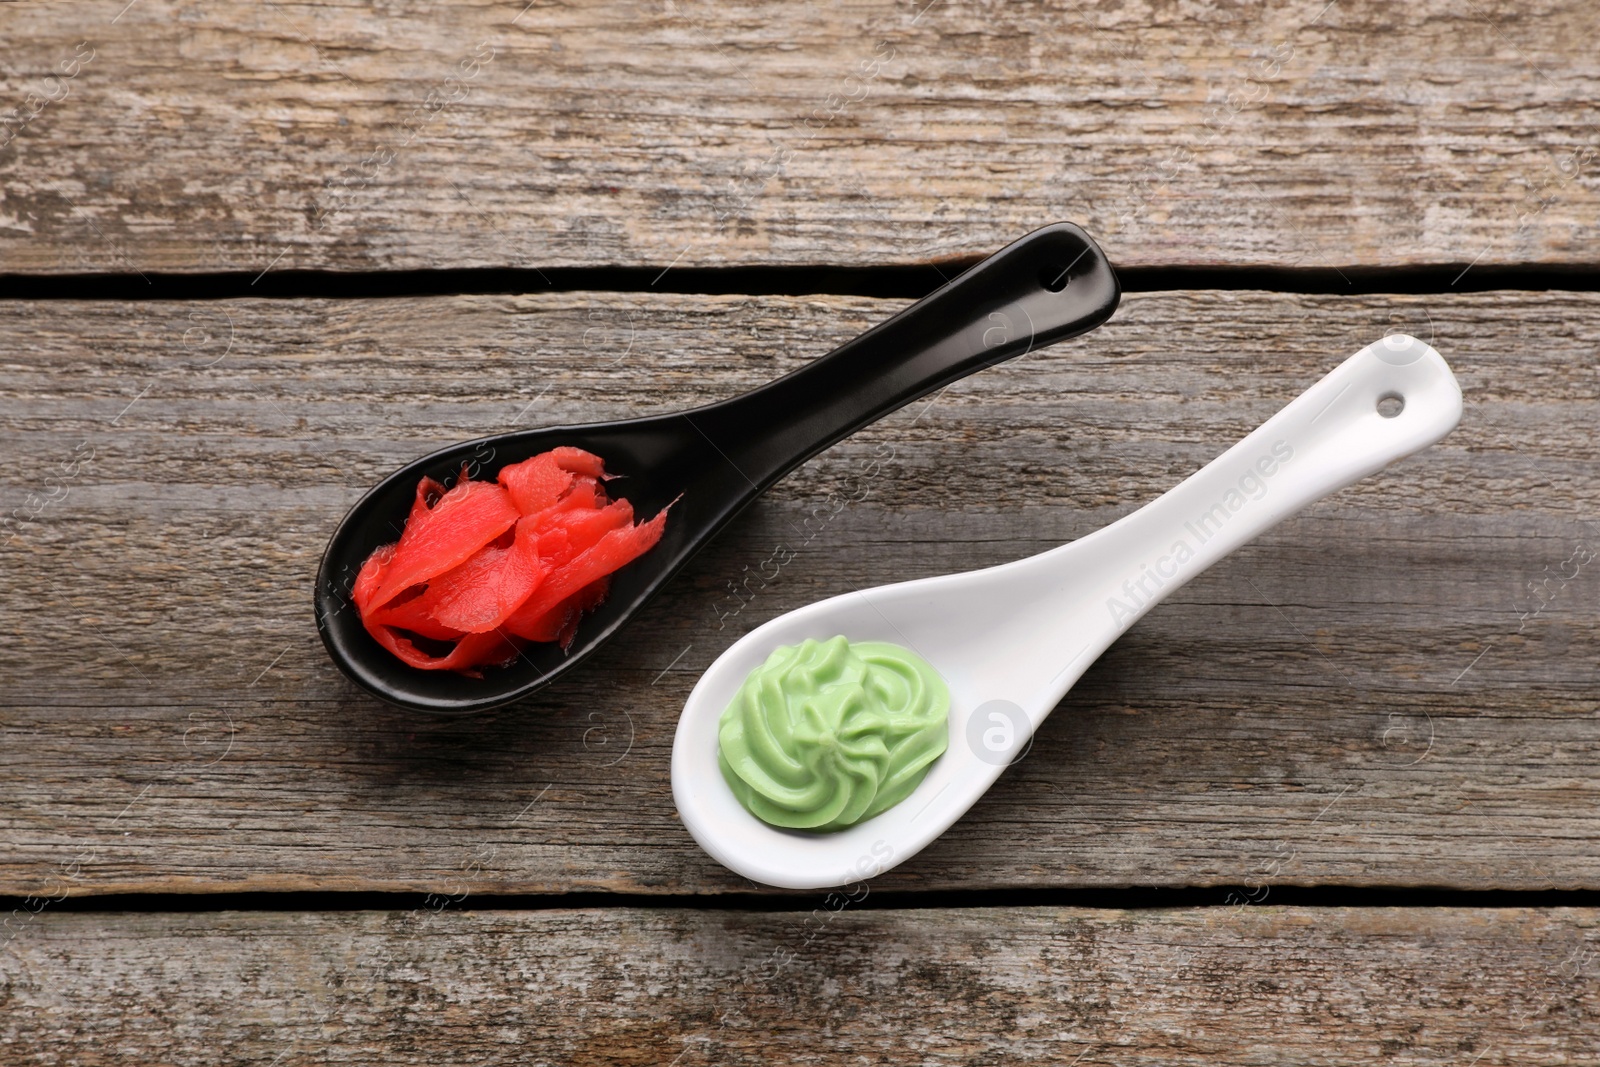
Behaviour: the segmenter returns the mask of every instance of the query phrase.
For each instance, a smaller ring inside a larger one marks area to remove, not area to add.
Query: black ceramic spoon
[[[335,664],[356,683],[387,702],[437,713],[465,713],[508,704],[572,670],[621,628],[690,558],[763,491],[808,458],[891,411],[979,369],[1089,330],[1108,320],[1121,298],[1117,279],[1100,249],[1080,227],[1063,223],[1037,230],[987,258],[929,296],[821,358],[750,393],[695,410],[608,423],[513,432],[446,447],[401,468],[360,498],[333,534],[316,579],[315,604],[318,629]],[[648,518],[675,500],[659,544],[614,575],[607,601],[580,622],[574,643],[565,654],[554,644],[531,644],[511,666],[486,669],[481,679],[409,667],[375,642],[362,626],[349,592],[362,563],[377,546],[396,540],[423,475],[448,482],[468,463],[475,478],[492,478],[500,468],[560,445],[577,446],[603,458],[607,472],[621,476],[606,488],[630,501],[637,517]]]

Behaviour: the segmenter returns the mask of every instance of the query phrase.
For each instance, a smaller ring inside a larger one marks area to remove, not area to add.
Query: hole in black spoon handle
[[[746,395],[690,413],[698,430],[752,482],[763,487],[818,452],[886,414],[975,371],[1095,328],[1111,316],[1120,300],[1120,286],[1102,251],[1080,227],[1060,222],[1036,231],[1004,248],[891,319],[794,372]]]

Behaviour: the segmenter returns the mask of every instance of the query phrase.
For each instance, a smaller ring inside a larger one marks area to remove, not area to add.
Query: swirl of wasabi
[[[887,642],[849,642],[842,636],[777,648],[762,665],[750,674],[719,720],[719,767],[736,797],[753,815],[774,826],[819,831],[836,831],[878,814],[905,799],[921,782],[931,765],[948,747],[949,689],[934,668],[916,654]]]

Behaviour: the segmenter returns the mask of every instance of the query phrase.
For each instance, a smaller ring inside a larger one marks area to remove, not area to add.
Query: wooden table
[[[1598,10],[1585,0],[1060,5],[926,0],[808,6],[766,2],[321,4],[117,0],[0,11],[0,420],[6,625],[0,671],[1,1060],[7,1064],[430,1063],[1594,1063],[1600,1056],[1600,578]],[[1197,468],[1357,348],[1397,328],[1433,341],[1460,376],[1467,414],[1446,441],[1313,507],[1196,579],[1101,658],[986,799],[930,849],[870,884],[830,894],[778,893],[744,882],[701,853],[675,817],[667,764],[677,714],[700,671],[752,625],[843,589],[1005,562],[1079,536],[1134,508]],[[424,449],[501,430],[670,410],[736,393],[826,351],[1016,236],[1062,218],[1099,236],[1130,291],[1106,328],[963,381],[809,461],[748,512],[582,673],[505,712],[462,720],[421,719],[368,699],[333,669],[312,627],[309,583],[333,524],[367,485]]]

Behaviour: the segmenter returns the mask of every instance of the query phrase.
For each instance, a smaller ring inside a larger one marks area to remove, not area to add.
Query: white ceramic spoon
[[[1094,660],[1142,614],[1222,557],[1318,499],[1441,439],[1458,423],[1462,408],[1460,389],[1441,355],[1416,338],[1395,334],[1358,352],[1220,457],[1145,507],[1064,547],[989,569],[895,584],[833,597],[776,618],[741,638],[711,665],[690,695],[676,732],[672,766],[673,793],[682,820],[701,847],[725,866],[757,882],[793,889],[832,888],[880,873],[917,853],[965,813],[1025,747],[1033,732]],[[726,784],[717,763],[719,717],[745,678],[778,646],[837,636],[894,643],[912,649],[942,673],[951,693],[949,746],[917,789],[901,804],[841,832],[819,833],[774,828],[745,811]]]

